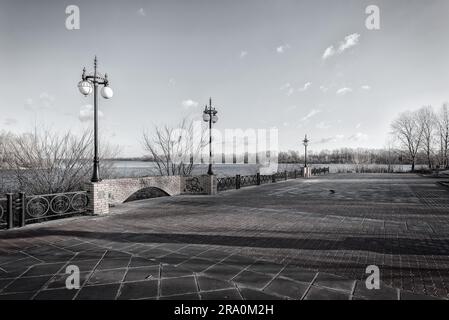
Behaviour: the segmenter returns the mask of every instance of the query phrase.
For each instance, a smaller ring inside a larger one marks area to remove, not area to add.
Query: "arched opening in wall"
[[[164,191],[163,190],[156,187],[148,187],[141,189],[134,193],[130,196],[123,202],[128,202],[147,199],[154,198],[169,196],[169,194]]]

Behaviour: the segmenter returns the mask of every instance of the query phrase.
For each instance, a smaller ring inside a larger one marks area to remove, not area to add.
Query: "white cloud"
[[[355,134],[354,134],[349,137],[348,136],[348,140],[353,141],[363,141],[368,139],[368,135],[364,134],[360,132],[359,132]]]
[[[285,44],[285,45],[278,46],[276,49],[276,52],[279,53],[284,53],[288,48],[289,50],[290,46],[289,44]]]
[[[246,51],[241,51],[240,56],[240,58],[245,58],[248,54],[248,52]]]
[[[308,113],[308,114],[301,119],[301,121],[306,121],[313,117],[319,113],[321,112],[321,110],[313,109]]]
[[[308,83],[305,83],[303,87],[298,90],[302,92],[303,92],[308,90],[312,84],[311,82],[306,82]]]
[[[199,103],[190,99],[189,99],[182,101],[182,106],[186,109],[195,108],[199,106]]]
[[[328,88],[324,86],[320,86],[320,90],[325,93],[326,92],[328,91]]]
[[[358,129],[361,127],[361,123],[358,123],[355,128]]]
[[[86,104],[80,108],[79,116],[79,120],[82,122],[92,121],[94,118],[94,109],[92,105],[88,104]],[[98,110],[98,115],[100,118],[104,117],[104,115],[102,111],[100,110]]]
[[[176,80],[174,78],[170,78],[168,81],[171,86],[175,86],[176,84]]]
[[[335,54],[336,52],[333,46],[331,46],[327,48],[323,54],[322,59],[325,60],[329,58]]]
[[[337,90],[336,94],[339,95],[341,95],[342,96],[352,92],[353,90],[351,88],[345,87],[343,88],[342,88],[338,90]]]
[[[360,87],[362,88],[360,89],[367,90],[371,90],[371,87],[368,85],[364,85]]]
[[[144,17],[146,16],[146,12],[145,12],[144,8],[140,8],[137,12],[138,15]]]
[[[53,107],[55,100],[55,96],[51,95],[46,92],[42,92],[37,99],[27,98],[25,101],[25,109],[36,110],[48,109],[52,107]]]
[[[327,121],[321,121],[323,122],[319,122],[316,126],[317,129],[327,129],[331,127],[331,123]]]
[[[292,87],[290,83],[286,83],[279,88],[281,89],[279,90],[286,91],[287,96],[291,96],[294,92],[294,88]]]
[[[344,138],[344,135],[340,134],[337,134],[337,135],[330,137],[323,138],[316,143],[318,144],[322,144],[326,143],[335,142]]]
[[[340,43],[338,51],[339,53],[343,53],[346,50],[357,45],[359,42],[360,36],[361,35],[357,33],[353,33],[345,37],[343,41]]]
[[[324,52],[321,59],[325,60],[335,55],[336,54],[341,54],[345,51],[355,46],[359,43],[360,35],[361,34],[355,33],[348,35],[344,38],[344,40],[340,42],[337,51],[333,45],[329,46]]]

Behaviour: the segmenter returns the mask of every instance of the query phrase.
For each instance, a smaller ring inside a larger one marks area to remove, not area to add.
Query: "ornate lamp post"
[[[206,104],[205,109],[203,112],[203,119],[204,121],[209,123],[209,166],[207,174],[209,175],[213,175],[212,166],[213,159],[212,156],[212,126],[213,122],[215,124],[218,120],[217,113],[219,112],[213,107],[212,106],[212,101],[210,97],[209,104],[209,108]]]
[[[309,141],[307,137],[307,135],[305,135],[305,137],[303,141],[303,144],[305,148],[305,160],[304,167],[307,168],[307,149]]]
[[[98,86],[102,84],[101,93],[102,97],[106,99],[110,99],[113,95],[113,90],[109,87],[109,83],[107,74],[103,75],[97,71],[97,58],[95,55],[94,64],[94,70],[93,74],[86,75],[86,70],[87,69],[83,68],[82,79],[78,84],[79,91],[85,96],[86,96],[94,92],[94,153],[92,182],[97,182],[101,181],[99,174],[99,166],[98,143]]]

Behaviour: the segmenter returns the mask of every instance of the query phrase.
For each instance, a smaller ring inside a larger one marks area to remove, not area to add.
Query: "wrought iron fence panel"
[[[86,192],[72,192],[68,193],[64,193],[41,195],[25,196],[25,221],[28,222],[49,218],[65,216],[75,214],[86,213],[89,200]]]
[[[223,191],[233,189],[237,188],[236,187],[236,177],[223,177],[221,178],[217,178],[217,190],[219,191]]]
[[[5,198],[0,198],[0,229],[6,228],[7,226],[7,199]]]
[[[241,186],[242,187],[248,186],[257,185],[257,175],[254,175],[250,176],[241,176],[240,180]]]
[[[260,179],[261,184],[265,184],[273,182],[272,181],[272,176],[270,175],[262,175],[261,174]]]

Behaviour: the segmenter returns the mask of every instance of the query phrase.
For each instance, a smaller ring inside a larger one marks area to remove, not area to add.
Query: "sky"
[[[391,122],[398,113],[426,105],[437,107],[449,99],[449,0],[397,0],[393,1],[333,0],[231,0],[97,1],[0,0],[0,131],[27,132],[40,125],[56,132],[68,130],[78,132],[92,126],[92,96],[84,97],[77,90],[84,65],[90,71],[93,67],[93,56],[98,55],[100,72],[107,72],[115,96],[109,100],[100,99],[100,136],[121,147],[121,156],[142,156],[145,152],[142,146],[142,133],[155,125],[176,124],[185,116],[199,117],[210,96],[219,113],[218,129],[247,128],[261,129],[278,128],[280,149],[302,150],[301,140],[308,133],[311,151],[344,147],[382,148],[388,140]],[[80,8],[80,30],[66,29],[66,8],[71,4]],[[380,8],[380,30],[369,30],[364,23],[368,17],[365,10],[371,4]]]

